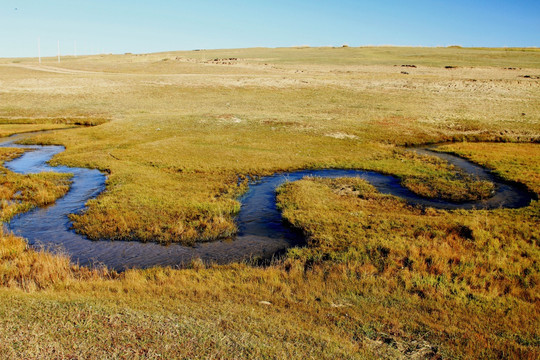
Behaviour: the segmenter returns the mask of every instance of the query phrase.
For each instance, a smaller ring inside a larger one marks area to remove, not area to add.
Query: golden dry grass
[[[206,267],[195,262],[192,269],[178,270],[163,268],[128,271],[122,274],[97,274],[77,275],[80,269],[67,267],[67,260],[27,250],[21,240],[5,235],[1,244],[3,261],[20,263],[17,270],[2,272],[2,279],[12,290],[0,292],[0,332],[5,340],[0,347],[0,353],[9,358],[54,357],[57,353],[66,358],[136,357],[281,358],[510,358],[533,359],[538,356],[538,281],[538,202],[519,210],[463,211],[423,210],[408,206],[398,199],[379,194],[369,185],[358,179],[319,180],[309,179],[285,185],[277,195],[285,217],[306,232],[310,239],[308,247],[291,249],[285,259],[263,268],[240,264]],[[537,148],[534,144],[471,144],[469,156],[478,162],[487,150],[500,160],[495,168],[500,171],[528,161]],[[506,160],[508,147],[523,148],[521,155]],[[539,185],[534,173],[523,178],[532,188]],[[17,287],[45,291],[16,292]],[[33,266],[34,261],[45,265]]]
[[[53,284],[67,280],[71,274],[71,267],[69,258],[57,256],[44,252],[38,252],[28,249],[26,242],[22,239],[11,234],[7,234],[2,231],[0,235],[0,285],[6,287],[17,287],[26,290],[37,290],[49,287]]]
[[[456,174],[443,163],[406,152],[398,145],[458,140],[512,141],[520,144],[456,144],[444,149],[461,153],[538,192],[538,145],[527,143],[539,140],[540,92],[539,81],[524,75],[538,75],[540,52],[512,49],[327,48],[323,49],[255,49],[69,58],[59,67],[50,60],[40,68],[32,59],[1,60],[2,98],[0,117],[6,122],[29,119],[108,119],[103,125],[41,135],[34,141],[65,144],[67,148],[54,162],[108,170],[107,192],[89,204],[88,213],[74,218],[79,229],[94,237],[129,238],[190,242],[224,237],[234,232],[233,216],[238,209],[237,197],[245,190],[245,183],[238,185],[238,175],[262,175],[281,170],[328,167],[363,168],[394,174],[418,186],[440,176],[446,180],[430,191],[466,186],[471,182],[453,184]],[[284,186],[279,196],[286,218],[310,235],[309,247],[291,249],[285,258],[265,268],[241,264],[207,267],[195,261],[191,269],[177,270],[162,268],[128,271],[119,275],[70,267],[66,259],[26,249],[23,241],[4,233],[0,245],[2,259],[0,299],[0,356],[7,358],[369,358],[537,358],[539,342],[538,281],[538,201],[522,210],[458,211],[419,210],[372,191],[370,186],[355,180],[310,180]],[[234,56],[236,61],[213,61]]]
[[[492,170],[501,177],[514,180],[525,185],[534,192],[540,193],[540,144],[523,144],[501,143],[496,144],[474,143],[457,143],[451,145],[440,147],[442,151],[452,152],[467,158],[472,158],[478,163]]]
[[[201,51],[138,55],[122,55],[68,58],[59,65],[47,59],[41,67],[33,59],[23,59],[14,64],[5,58],[1,67],[4,103],[0,107],[2,119],[110,119],[114,120],[94,128],[40,136],[37,142],[66,144],[67,150],[54,160],[70,165],[95,167],[109,172],[108,191],[90,204],[87,214],[73,218],[76,227],[94,239],[107,238],[189,243],[228,237],[236,231],[233,219],[239,205],[236,199],[245,188],[237,186],[237,176],[269,174],[276,171],[320,167],[350,167],[381,170],[400,176],[407,171],[409,187],[425,195],[444,196],[445,192],[429,186],[416,166],[395,157],[396,145],[466,139],[473,140],[538,141],[540,112],[538,80],[522,76],[538,74],[540,52],[515,49],[332,48],[292,48]],[[449,190],[468,189],[470,185],[453,183],[450,175],[438,172],[438,177],[448,179],[436,187]],[[490,190],[488,184],[478,184],[467,197],[481,197]],[[213,61],[225,58],[237,58],[232,61]],[[446,64],[459,67],[446,70]],[[379,160],[389,160],[386,167]]]

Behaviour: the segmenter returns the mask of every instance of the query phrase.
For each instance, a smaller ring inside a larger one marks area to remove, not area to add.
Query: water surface
[[[287,181],[294,181],[310,176],[330,178],[347,177],[360,177],[368,181],[383,193],[397,196],[413,204],[444,209],[472,209],[515,208],[527,206],[532,198],[531,194],[516,184],[502,181],[483,168],[457,156],[433,152],[427,149],[414,150],[440,157],[478,178],[493,181],[497,186],[493,196],[487,200],[461,203],[419,197],[400,185],[398,178],[369,171],[332,169],[308,170],[277,174],[265,177],[250,185],[248,192],[241,199],[241,209],[236,220],[240,231],[234,240],[205,243],[190,247],[174,244],[165,246],[154,243],[143,243],[132,241],[92,241],[72,230],[68,214],[80,212],[84,209],[86,201],[95,197],[105,189],[106,176],[98,170],[60,166],[54,167],[46,164],[52,157],[65,149],[61,146],[27,146],[14,144],[26,135],[19,135],[9,139],[0,146],[20,147],[29,149],[22,156],[4,164],[9,170],[23,174],[50,171],[73,174],[72,184],[68,193],[50,206],[18,215],[8,224],[9,230],[27,239],[31,246],[64,253],[70,256],[73,262],[88,266],[104,265],[112,269],[143,268],[154,266],[184,266],[196,257],[206,262],[225,263],[250,259],[268,259],[290,247],[301,244],[305,241],[300,234],[283,224],[280,212],[276,207],[275,188]]]

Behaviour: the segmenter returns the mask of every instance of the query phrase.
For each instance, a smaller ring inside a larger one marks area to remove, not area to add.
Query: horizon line
[[[480,49],[521,50],[540,50],[540,46],[502,46],[498,47],[486,46],[463,46],[458,44],[450,45],[438,45],[434,46],[416,45],[394,45],[390,44],[372,45],[349,46],[348,44],[344,44],[340,45],[323,45],[319,46],[303,45],[281,46],[261,46],[230,48],[206,48],[183,50],[169,50],[150,52],[136,53],[132,52],[112,53],[110,52],[86,54],[82,53],[78,54],[67,53],[63,55],[60,54],[61,57],[71,57],[115,55],[147,55],[167,53],[182,52],[216,51],[237,50],[260,49],[305,49],[309,48],[313,49],[322,48],[332,48],[336,49],[341,48],[347,49],[370,48],[431,48],[435,49],[448,48],[471,50],[472,49]],[[0,59],[37,59],[39,56],[16,56],[14,57],[0,57]],[[42,59],[51,58],[56,58],[58,54],[50,55],[41,56]]]

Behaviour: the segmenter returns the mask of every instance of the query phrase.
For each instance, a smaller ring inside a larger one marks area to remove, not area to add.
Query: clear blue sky
[[[136,53],[207,48],[270,47],[303,45],[320,46],[348,44],[352,46],[393,44],[398,45],[445,46],[450,45],[499,47],[504,46],[523,47],[540,46],[540,0],[453,0],[355,0],[200,0],[196,1],[142,0],[0,0],[0,57],[37,56],[37,37],[41,39],[41,55],[55,55],[58,39],[63,54],[72,54],[75,40],[78,54],[131,52]]]

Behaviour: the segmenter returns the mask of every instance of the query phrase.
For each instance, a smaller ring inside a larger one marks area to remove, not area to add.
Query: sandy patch
[[[339,139],[355,139],[359,138],[355,135],[345,133],[341,132],[333,132],[335,133],[330,133],[325,135],[325,136],[334,138]]]

